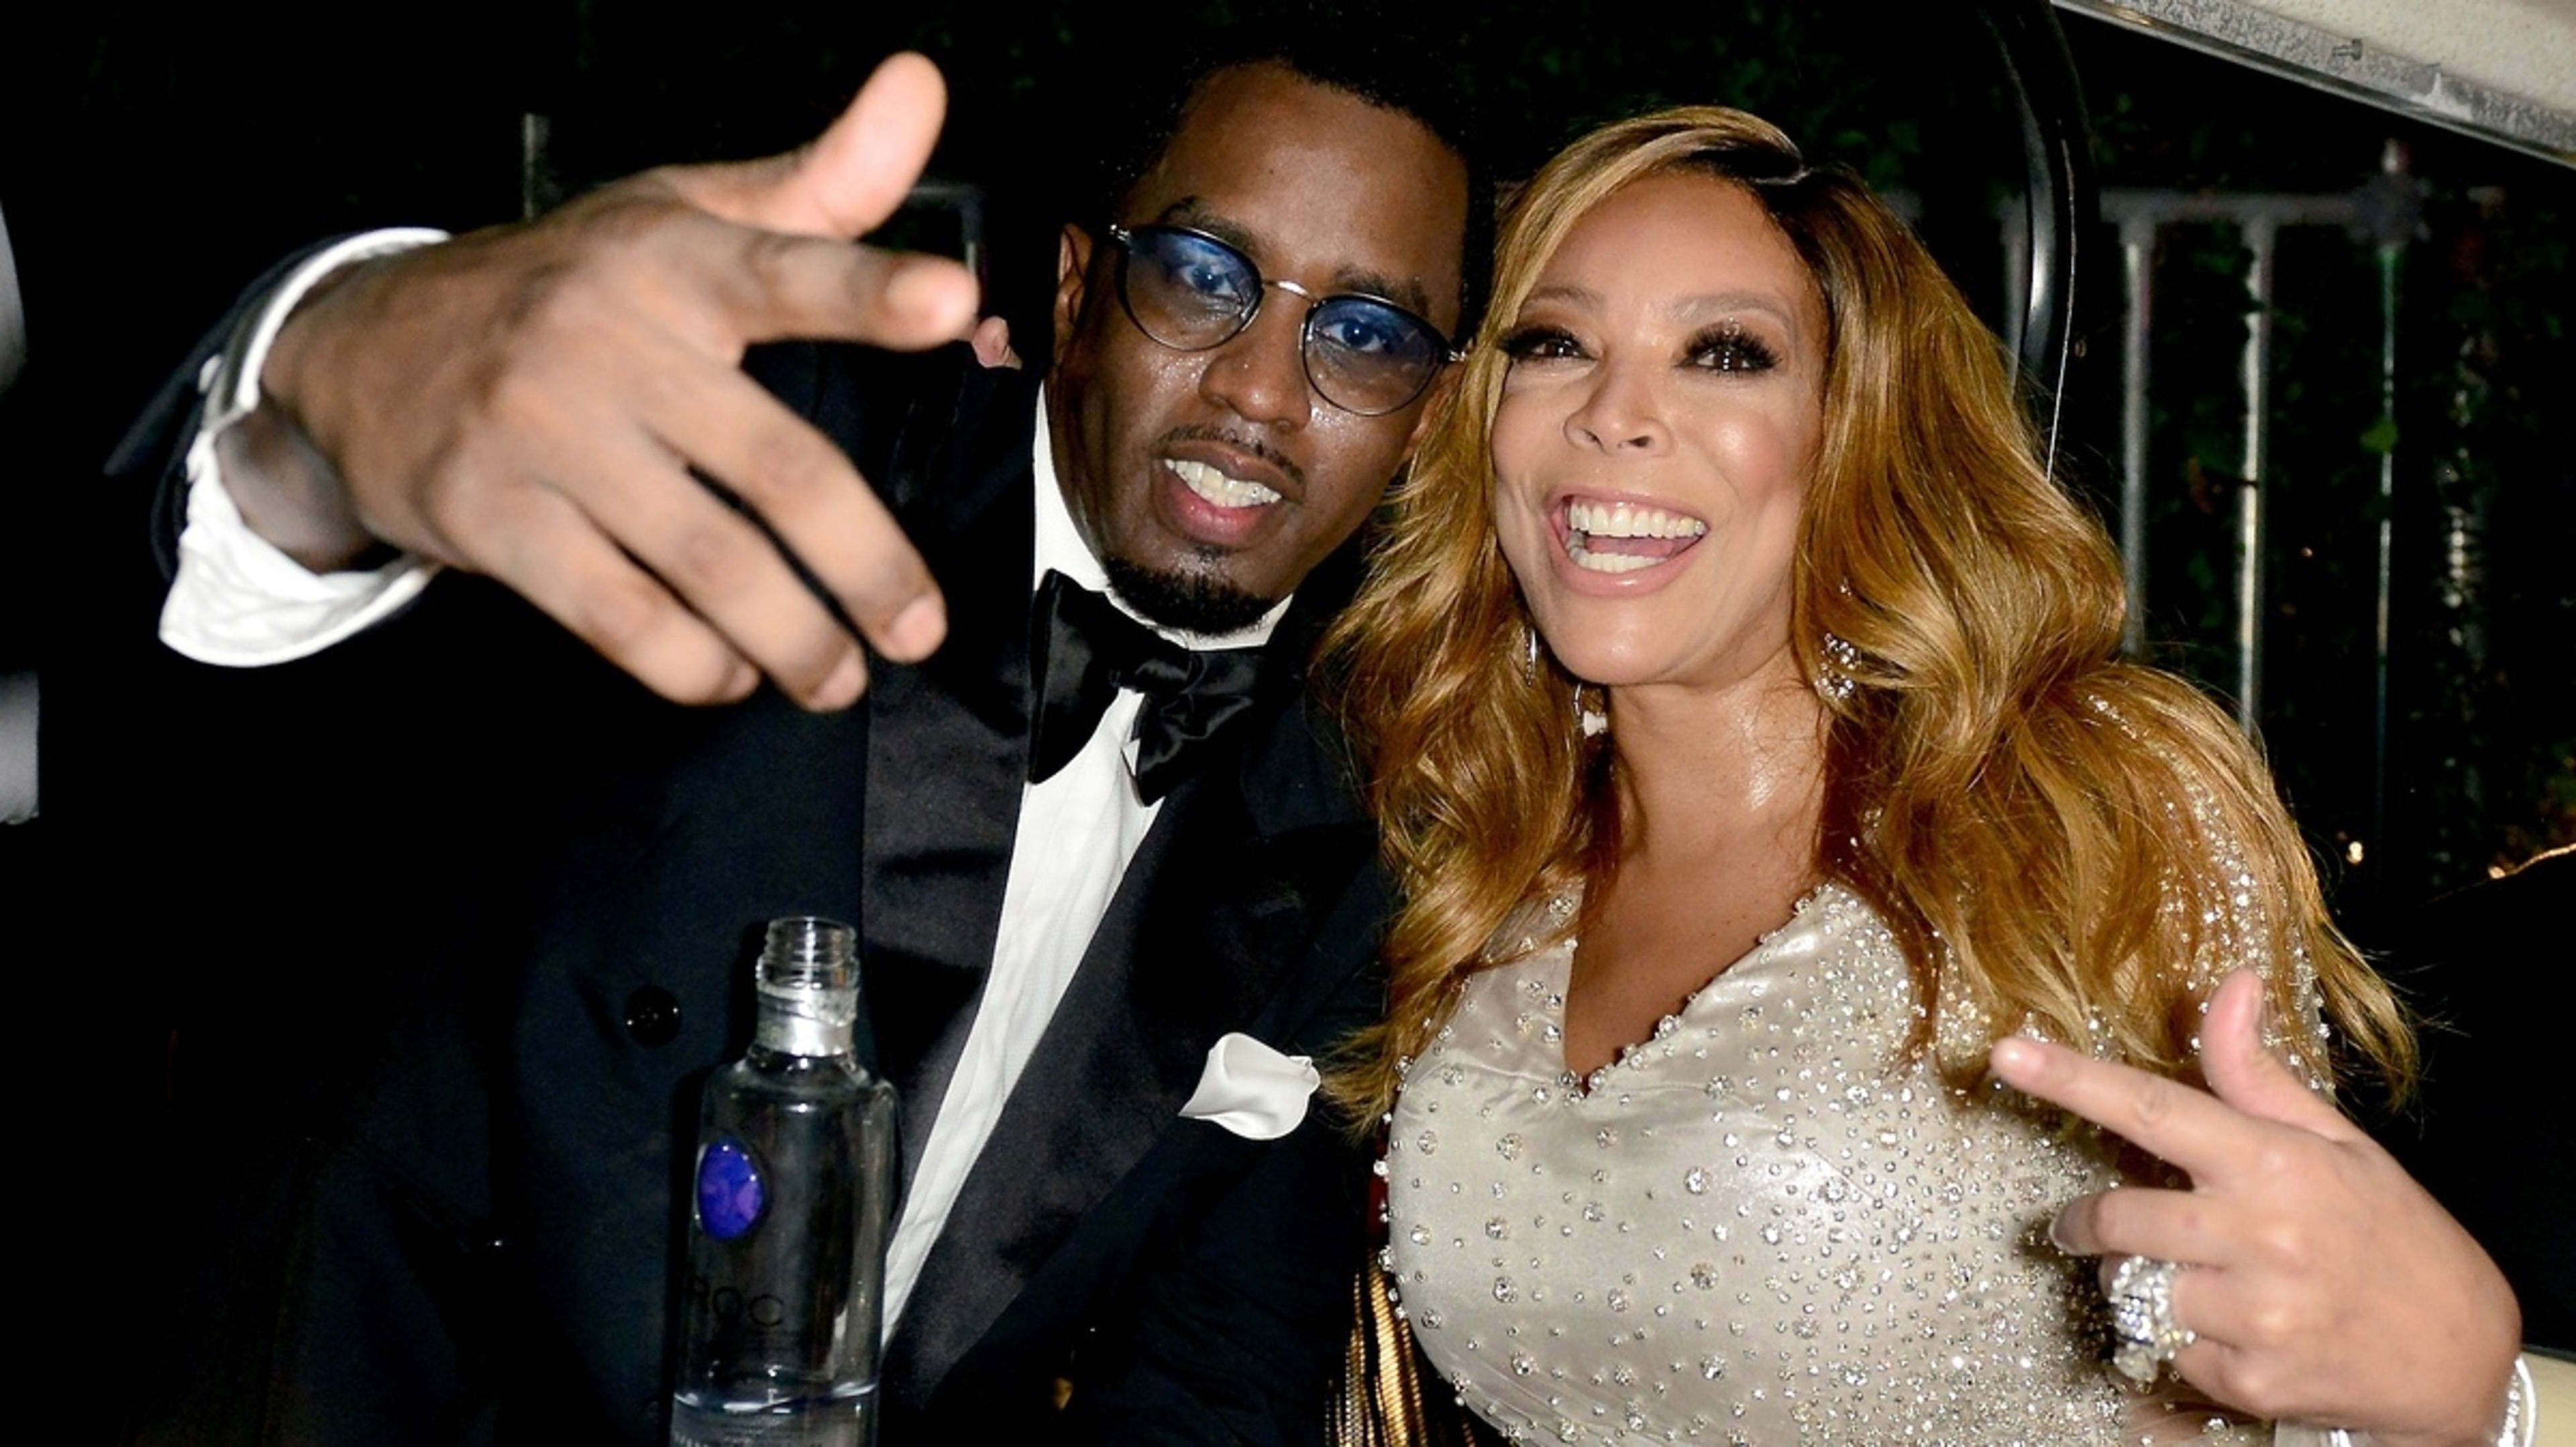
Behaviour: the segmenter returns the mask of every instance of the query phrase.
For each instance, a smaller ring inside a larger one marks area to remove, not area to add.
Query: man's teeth
[[[1598,504],[1571,502],[1568,506],[1568,527],[1575,533],[1593,536],[1632,538],[1694,538],[1705,534],[1709,528],[1703,520],[1657,508],[1626,503]]]
[[[1281,493],[1260,483],[1228,476],[1212,465],[1194,461],[1166,459],[1165,464],[1191,492],[1218,507],[1237,508],[1267,504],[1280,500]]]

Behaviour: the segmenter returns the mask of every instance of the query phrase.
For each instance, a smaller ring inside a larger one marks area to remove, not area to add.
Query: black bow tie
[[[1120,611],[1106,598],[1051,570],[1043,578],[1034,603],[1031,641],[1036,705],[1028,773],[1031,782],[1042,782],[1061,770],[1088,742],[1119,688],[1133,689],[1146,696],[1133,732],[1138,748],[1133,777],[1139,798],[1150,804],[1169,792],[1188,771],[1190,753],[1251,707],[1261,649],[1189,650],[1174,644]]]

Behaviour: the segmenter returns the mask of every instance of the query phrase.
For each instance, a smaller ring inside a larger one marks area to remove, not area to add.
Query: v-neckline
[[[1581,937],[1569,932],[1549,950],[1559,958],[1560,982],[1550,998],[1553,1055],[1560,1087],[1571,1101],[1587,1101],[1639,1052],[1674,1033],[1706,994],[1741,967],[1761,956],[1801,921],[1827,890],[1835,887],[1831,880],[1820,880],[1794,899],[1787,918],[1758,936],[1753,944],[1693,987],[1674,1010],[1660,1017],[1644,1038],[1620,1045],[1610,1060],[1585,1075],[1572,1070],[1566,1054],[1566,1018],[1570,1000],[1573,962]]]

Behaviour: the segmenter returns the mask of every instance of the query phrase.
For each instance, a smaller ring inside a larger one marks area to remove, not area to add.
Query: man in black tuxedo
[[[769,916],[813,912],[862,922],[872,1058],[904,1093],[909,1177],[883,1386],[885,1440],[1289,1441],[1318,1435],[1361,1245],[1365,1168],[1329,1111],[1199,1109],[1221,1042],[1248,1035],[1258,1061],[1320,1054],[1379,1007],[1369,962],[1386,900],[1344,758],[1303,694],[1304,658],[1351,572],[1347,544],[1407,452],[1464,310],[1469,168],[1435,113],[1340,36],[1323,48],[1259,51],[1195,76],[1090,223],[1065,228],[1046,385],[1017,371],[832,346],[761,347],[736,371],[743,344],[806,335],[918,347],[968,330],[972,293],[954,267],[795,234],[865,229],[903,192],[937,125],[936,73],[898,57],[815,147],[779,162],[641,176],[532,225],[372,259],[324,281],[261,354],[264,289],[211,367],[202,417],[178,388],[120,465],[175,468],[188,529],[165,637],[212,657],[243,635],[169,619],[203,601],[215,501],[314,574],[377,564],[396,592],[448,565],[408,613],[240,691],[294,693],[313,785],[263,778],[318,814],[349,814],[343,776],[375,768],[359,797],[421,799],[369,854],[254,871],[335,920],[383,921],[348,968],[256,908],[284,981],[330,983],[325,1009],[278,985],[182,1020],[179,1063],[209,1188],[173,1332],[137,1424],[146,1440],[650,1440],[661,1429],[670,1277],[698,1081],[748,1034],[741,943]],[[1241,323],[1184,333],[1149,289],[1178,283]],[[1123,668],[1086,687],[1072,672],[1086,652]]]

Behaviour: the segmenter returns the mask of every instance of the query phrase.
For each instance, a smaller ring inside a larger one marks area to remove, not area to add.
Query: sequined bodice
[[[1916,1005],[1897,943],[1865,902],[1830,884],[1801,900],[1796,916],[1585,1085],[1564,1072],[1560,1020],[1572,946],[1549,947],[1471,977],[1455,1015],[1408,1073],[1392,1124],[1387,1166],[1393,1279],[1427,1356],[1475,1410],[1518,1440],[1575,1443],[2085,1443],[2122,1441],[2125,1395],[2103,1369],[2082,1269],[2045,1244],[2044,1225],[2059,1205],[2112,1179],[2094,1140],[1997,1093],[1958,1098],[1926,1066],[1898,1063]]]

